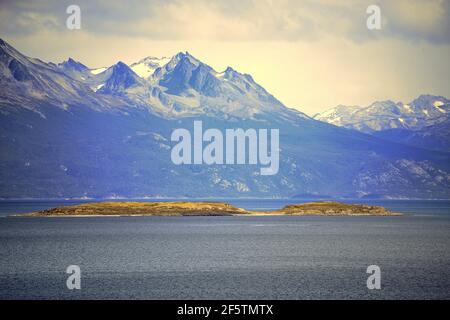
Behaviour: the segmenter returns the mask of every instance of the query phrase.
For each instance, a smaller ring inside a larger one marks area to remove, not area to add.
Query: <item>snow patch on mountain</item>
[[[204,196],[225,197],[249,196],[268,197],[289,197],[301,194],[352,197],[356,195],[399,197],[449,198],[449,154],[407,146],[316,121],[297,111],[289,109],[258,84],[251,76],[229,68],[222,72],[218,72],[187,53],[180,53],[171,58],[169,62],[157,68],[149,78],[143,79],[127,65],[120,62],[96,74],[72,61],[58,65],[26,57],[0,39],[0,133],[2,151],[10,160],[4,162],[0,172],[0,191],[4,197],[111,197],[200,197]],[[188,127],[192,124],[191,114],[205,119],[205,127],[228,128],[280,128],[280,173],[270,178],[260,176],[253,166],[176,166],[170,160],[170,136],[174,128]],[[367,111],[366,116],[374,118],[364,126],[381,126],[376,115],[382,109],[388,116],[387,124],[397,127],[403,118],[405,124],[415,123],[406,116],[406,108],[388,101],[374,104]],[[448,111],[445,98],[421,97],[409,105],[419,125],[425,116],[419,109],[431,102],[440,101],[444,103],[438,108]],[[432,102],[428,114],[445,116]],[[438,132],[447,138],[449,126],[440,124]],[[357,109],[350,117],[360,116]]]
[[[90,72],[91,74],[96,75],[97,75],[103,72],[109,68],[105,67],[100,67],[102,68],[91,69]]]
[[[160,58],[154,57],[149,56],[141,60],[130,65],[130,68],[138,75],[142,78],[146,79],[150,77],[154,72],[156,69],[163,66],[169,62],[171,58],[165,57]]]
[[[314,116],[315,119],[339,126],[357,130],[368,133],[399,128],[410,130],[419,130],[425,127],[443,122],[450,113],[450,100],[444,97],[428,95],[422,95],[408,104],[400,102],[396,103],[390,100],[384,101],[377,101],[366,107],[350,106],[339,105]]]
[[[187,52],[180,52],[170,58],[162,58],[148,57],[130,65],[128,69],[121,65],[121,76],[117,70],[117,64],[90,78],[85,81],[96,92],[101,94],[120,95],[134,105],[147,108],[151,113],[168,118],[177,118],[202,115],[225,119],[232,117],[239,117],[245,119],[254,119],[274,113],[285,120],[294,121],[299,118],[309,118],[303,113],[287,108],[263,88],[248,74],[242,74],[229,67],[223,72],[216,71]]]

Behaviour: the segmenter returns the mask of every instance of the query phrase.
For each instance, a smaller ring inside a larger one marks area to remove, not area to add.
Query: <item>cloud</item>
[[[419,40],[424,40],[437,43],[450,43],[450,1],[442,0],[429,1],[421,0],[398,0],[390,2],[386,7],[387,29],[391,36],[398,36],[406,39]]]
[[[11,11],[1,10],[0,13],[0,28],[4,34],[11,35],[28,35],[33,34],[40,30],[52,30],[56,31],[61,29],[63,26],[58,18],[51,14],[41,13],[35,11],[29,10],[18,11],[13,14]]]
[[[312,41],[329,36],[346,39],[358,42],[377,40],[381,38],[401,38],[406,40],[450,43],[450,2],[442,0],[386,0],[378,1],[383,17],[383,30],[373,32],[366,28],[366,9],[374,0],[345,0],[341,1],[319,0],[224,0],[220,1],[198,0],[183,1],[177,0],[127,1],[81,0],[77,2],[82,10],[83,27],[85,31],[94,34],[112,34],[125,37],[143,37],[155,40],[191,40],[204,39],[226,41]],[[27,34],[48,29],[64,28],[66,15],[65,8],[73,1],[44,1],[8,1],[0,3],[2,9],[0,27],[7,33]]]

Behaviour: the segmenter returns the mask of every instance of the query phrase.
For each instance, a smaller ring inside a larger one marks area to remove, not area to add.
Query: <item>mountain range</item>
[[[370,122],[360,127],[346,127],[343,119],[353,118],[342,110],[339,122],[331,124],[323,116],[312,118],[297,110],[287,107],[256,82],[251,75],[241,73],[230,67],[220,73],[185,51],[168,58],[149,57],[129,65],[120,61],[109,67],[92,69],[71,58],[61,63],[48,63],[24,55],[0,39],[0,198],[84,198],[207,197],[297,197],[450,198],[450,155],[445,147],[427,148],[373,133],[394,129],[383,125],[381,130]],[[194,120],[202,120],[205,128],[272,128],[280,130],[280,169],[276,176],[261,176],[258,167],[253,165],[175,165],[170,161],[171,133],[175,128],[192,129]],[[446,113],[438,110],[448,110],[448,100],[435,96],[443,105],[434,106],[433,113],[439,113],[435,121],[422,119],[415,121],[425,132],[429,126],[445,126]],[[411,109],[420,110],[420,103],[411,103]],[[400,117],[409,124],[414,122],[405,116]]]
[[[450,151],[450,100],[442,96],[422,95],[408,103],[397,102],[389,101],[377,101],[366,107],[340,105],[325,111],[314,116],[315,119],[339,126],[360,131],[366,133],[388,140],[403,143],[428,149]]]

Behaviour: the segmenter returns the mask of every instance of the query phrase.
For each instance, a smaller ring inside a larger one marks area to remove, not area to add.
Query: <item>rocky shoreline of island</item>
[[[280,209],[268,211],[256,211],[239,208],[224,202],[214,202],[206,201],[196,202],[184,201],[162,202],[125,202],[94,202],[53,208],[35,212],[15,215],[23,217],[91,217],[114,216],[272,216],[309,216],[313,215],[322,216],[397,216],[401,214],[394,213],[381,206],[368,205],[364,204],[351,204],[333,201],[324,201],[310,202],[295,204],[289,204]]]

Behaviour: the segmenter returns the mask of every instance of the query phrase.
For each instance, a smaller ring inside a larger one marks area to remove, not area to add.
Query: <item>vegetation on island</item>
[[[51,216],[219,216],[242,215],[288,215],[292,216],[313,215],[336,216],[379,216],[398,215],[380,206],[367,205],[361,204],[352,204],[330,201],[326,201],[310,202],[298,204],[290,204],[280,209],[271,211],[253,211],[239,208],[224,202],[186,202],[97,202],[66,206],[59,207],[21,215],[22,216],[42,217]]]

